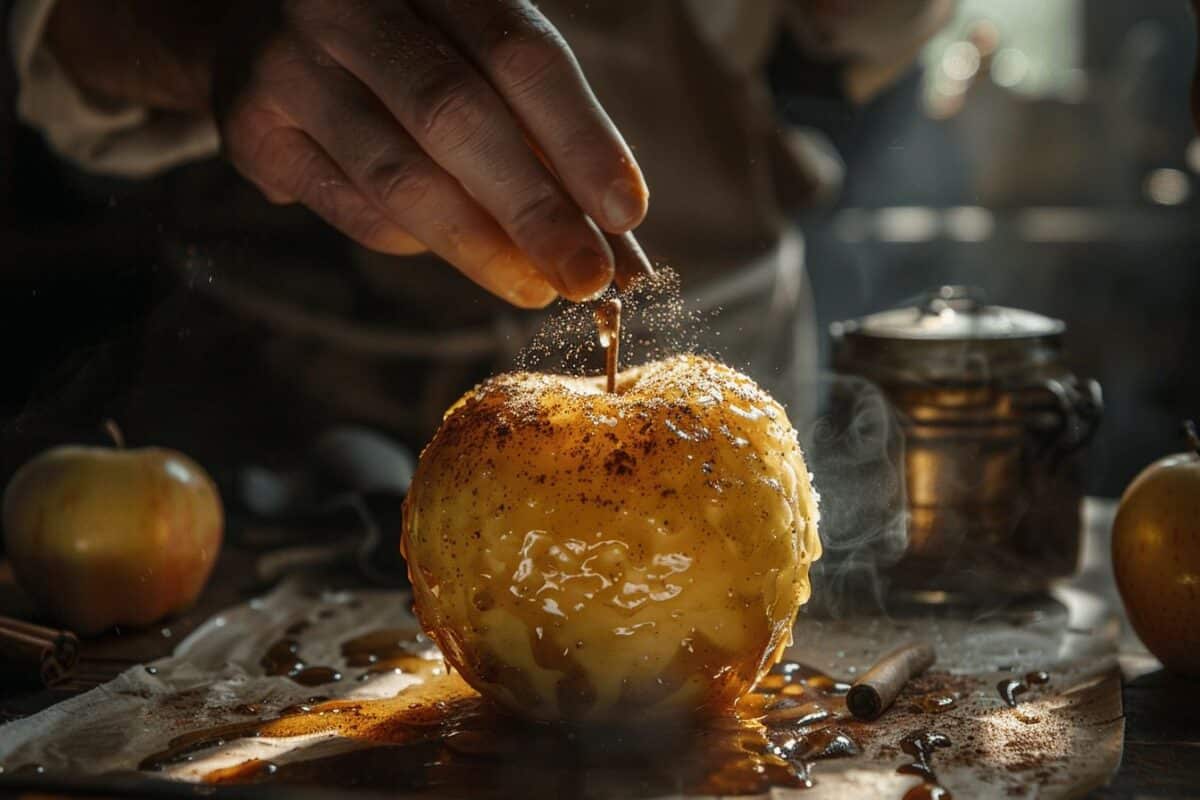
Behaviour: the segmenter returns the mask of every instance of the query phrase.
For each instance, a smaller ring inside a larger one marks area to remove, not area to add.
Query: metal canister
[[[1064,322],[1031,312],[986,304],[976,290],[949,285],[929,294],[918,304],[832,325],[835,370],[860,376],[877,384],[895,407],[905,436],[904,466],[908,511],[908,539],[906,553],[890,571],[892,586],[915,591],[1010,595],[1044,590],[1056,578],[1069,575],[1076,569],[1080,548],[1082,486],[1081,453],[1097,427],[1103,406],[1099,384],[1074,376],[1063,361]]]

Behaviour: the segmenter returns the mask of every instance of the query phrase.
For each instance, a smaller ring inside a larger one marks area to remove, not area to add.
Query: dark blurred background
[[[1189,116],[1188,93],[1195,47],[1191,12],[1184,0],[1007,0],[1001,3],[965,0],[954,24],[929,45],[912,74],[860,112],[789,89],[787,43],[782,41],[771,70],[781,116],[826,131],[847,163],[845,190],[835,207],[803,219],[820,326],[901,303],[940,283],[982,286],[992,302],[1036,310],[1067,321],[1071,364],[1079,375],[1098,378],[1106,390],[1108,414],[1089,461],[1088,491],[1115,497],[1142,466],[1179,447],[1178,426],[1187,415],[1200,416],[1200,276],[1198,272],[1200,147]],[[176,193],[205,185],[185,168],[161,180],[134,184],[83,176],[51,156],[36,133],[13,122],[11,68],[4,62],[0,111],[0,332],[3,336],[0,428],[5,444],[0,471],[5,476],[37,442],[54,440],[64,429],[94,430],[97,418],[131,408],[127,393],[166,334],[197,360],[223,347],[220,331],[198,331],[190,320],[205,318],[188,291],[197,276],[164,263],[164,231],[180,227],[171,211]],[[223,380],[253,380],[257,365],[230,358]],[[273,386],[279,417],[293,415],[286,387]],[[202,415],[204,406],[194,398],[186,413]],[[189,364],[172,355],[185,379]],[[273,434],[287,439],[286,423]]]
[[[1200,414],[1200,249],[1199,205],[1200,148],[1190,116],[1188,94],[1195,49],[1194,23],[1188,3],[1167,0],[1127,3],[1116,0],[963,0],[954,23],[926,47],[919,69],[852,120],[799,97],[778,96],[784,114],[827,129],[848,165],[845,190],[834,212],[807,225],[810,268],[822,331],[829,322],[896,305],[939,283],[981,286],[991,302],[1036,310],[1067,322],[1069,361],[1078,374],[1099,379],[1106,393],[1106,417],[1089,456],[1088,491],[1116,497],[1138,470],[1163,454],[1181,450],[1180,420]],[[828,336],[821,352],[828,359]]]

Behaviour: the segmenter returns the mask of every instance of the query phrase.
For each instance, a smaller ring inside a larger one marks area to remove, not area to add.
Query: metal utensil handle
[[[1086,446],[1095,435],[1103,414],[1103,394],[1100,384],[1094,379],[1079,380],[1071,377],[1064,379],[1046,379],[1040,385],[1054,396],[1060,421],[1052,438],[1051,453],[1051,467],[1056,467],[1066,457]]]

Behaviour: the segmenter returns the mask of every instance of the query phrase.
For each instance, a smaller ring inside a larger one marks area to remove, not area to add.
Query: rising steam
[[[808,612],[837,617],[852,611],[882,610],[886,604],[887,570],[901,558],[907,545],[907,522],[903,435],[893,407],[876,386],[861,378],[825,373],[817,383],[820,406],[814,421],[800,427],[802,444],[821,499],[821,536],[825,554],[813,567],[813,595],[807,608]]]

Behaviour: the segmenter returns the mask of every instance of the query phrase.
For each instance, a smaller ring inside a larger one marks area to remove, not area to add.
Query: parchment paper
[[[774,797],[901,797],[918,779],[895,772],[908,758],[897,749],[903,735],[921,726],[945,730],[956,744],[937,759],[940,779],[959,797],[1071,797],[1103,784],[1119,764],[1123,732],[1119,674],[1115,656],[1121,623],[1110,602],[1084,590],[1067,586],[1041,601],[972,616],[926,613],[920,616],[855,618],[832,621],[800,617],[789,656],[850,679],[893,645],[907,639],[928,638],[939,650],[937,670],[961,676],[959,705],[935,718],[899,703],[874,725],[860,757],[818,763],[813,772],[817,786],[804,792],[776,791]],[[321,592],[294,578],[267,594],[213,617],[184,640],[170,657],[128,670],[111,682],[32,716],[0,727],[0,765],[7,772],[37,764],[48,774],[102,775],[129,771],[179,733],[248,719],[234,710],[241,704],[256,703],[270,712],[317,695],[335,698],[371,698],[392,696],[418,680],[409,674],[386,674],[360,682],[340,657],[339,644],[352,636],[384,628],[416,628],[407,593],[386,591]],[[210,771],[260,757],[279,764],[357,746],[330,734],[281,739],[261,738],[236,740],[166,769],[160,776],[194,782]],[[266,677],[258,663],[266,649],[301,619],[312,623],[301,637],[303,660],[344,669],[345,680],[316,688],[301,687],[284,677]],[[1052,682],[1023,696],[1016,712],[1005,705],[994,688],[997,681],[1030,670],[1048,670]],[[427,641],[419,640],[413,649],[440,660]]]

